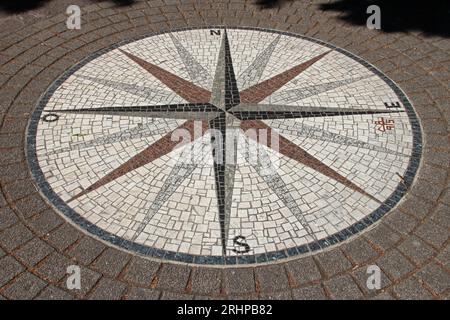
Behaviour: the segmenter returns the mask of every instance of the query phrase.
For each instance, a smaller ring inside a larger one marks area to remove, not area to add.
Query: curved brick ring
[[[448,91],[445,86],[449,55],[445,40],[424,38],[411,34],[384,34],[357,27],[344,26],[334,17],[325,13],[314,14],[314,4],[288,3],[283,8],[261,11],[250,3],[193,3],[189,5],[140,1],[130,7],[108,8],[106,4],[83,7],[85,23],[79,31],[65,29],[65,15],[56,15],[47,21],[24,27],[2,38],[0,51],[1,115],[1,162],[0,269],[4,271],[0,278],[0,295],[6,298],[149,298],[233,297],[294,298],[395,298],[420,297],[445,298],[448,294],[448,219],[449,193],[448,166],[449,161],[448,124]],[[91,53],[132,37],[176,28],[197,27],[207,25],[230,25],[251,26],[288,31],[320,39],[356,54],[376,66],[403,89],[414,105],[423,129],[423,160],[415,180],[404,199],[393,211],[360,236],[337,247],[306,257],[250,267],[230,268],[189,265],[146,258],[117,249],[84,233],[55,212],[34,186],[25,156],[26,126],[36,103],[49,85],[66,70]],[[84,285],[80,290],[68,290],[66,284],[67,266],[80,264]],[[382,289],[367,290],[367,266],[377,264],[382,272]],[[32,290],[22,290],[29,283],[33,283]],[[243,16],[236,12],[251,12]]]

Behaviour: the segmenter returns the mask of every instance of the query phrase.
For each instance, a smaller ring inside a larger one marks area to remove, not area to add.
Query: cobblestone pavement
[[[339,19],[339,13],[318,11],[317,5],[327,1],[289,1],[278,7],[262,10],[250,1],[209,1],[157,0],[153,1],[137,1],[132,5],[119,7],[109,2],[72,1],[82,6],[82,30],[66,30],[65,0],[53,8],[36,9],[37,19],[26,20],[27,14],[1,18],[0,22],[4,27],[0,42],[0,188],[0,299],[276,299],[447,299],[450,295],[449,239],[450,195],[449,170],[450,159],[449,126],[450,41],[439,37],[425,36],[418,32],[398,33],[384,33],[350,25]],[[359,234],[335,246],[297,257],[262,264],[223,266],[209,266],[149,258],[114,246],[93,236],[64,217],[37,188],[27,160],[27,126],[38,101],[51,84],[68,69],[92,53],[128,39],[178,28],[197,28],[211,25],[254,27],[283,31],[315,38],[345,49],[371,63],[403,89],[412,104],[421,124],[423,144],[420,165],[414,182],[399,204],[381,219]],[[382,271],[381,290],[369,290],[366,285],[367,267],[376,264]],[[71,265],[81,265],[81,290],[67,290],[67,267]]]

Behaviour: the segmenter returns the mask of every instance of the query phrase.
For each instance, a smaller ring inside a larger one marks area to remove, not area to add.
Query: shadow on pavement
[[[37,9],[47,4],[52,1],[58,1],[56,0],[0,0],[0,11],[13,14],[16,13],[22,13],[31,10]],[[124,6],[133,4],[136,0],[92,0],[92,2],[103,2],[107,1],[112,2],[119,6]],[[73,2],[76,4],[76,1]]]
[[[318,10],[341,12],[340,19],[355,25],[365,25],[369,16],[366,12],[368,6],[374,4],[378,5],[381,9],[381,29],[385,32],[418,31],[422,32],[427,35],[434,35],[450,37],[450,0],[430,0],[424,1],[402,0],[335,0],[327,3],[322,3],[317,5]],[[39,8],[44,6],[55,0],[0,0],[0,12],[3,12],[12,14],[25,12]],[[269,8],[279,7],[288,2],[305,0],[254,0],[262,9]],[[137,0],[84,0],[94,2],[112,2],[119,6],[124,6],[132,4]]]
[[[450,0],[432,0],[422,1],[400,0],[338,0],[328,3],[320,4],[319,9],[325,11],[338,11],[344,13],[340,18],[347,22],[357,25],[365,25],[369,16],[366,12],[368,6],[374,4],[379,6],[381,10],[381,29],[385,32],[419,31],[430,36],[434,35],[450,37]]]
[[[327,3],[316,4],[318,10],[341,12],[340,19],[355,25],[365,25],[369,16],[366,11],[369,6],[374,4],[379,6],[381,10],[381,29],[385,32],[397,32],[418,31],[430,36],[434,35],[450,37],[450,0],[429,0],[425,1],[405,0],[332,0]],[[262,9],[280,7],[285,3],[292,1],[306,1],[304,0],[255,0],[255,3],[259,5]],[[307,0],[314,4],[315,1]]]
[[[289,2],[294,0],[257,0],[254,2],[262,8],[260,9],[266,9],[273,8],[278,6],[282,6],[284,3]]]
[[[16,0],[12,1],[4,1],[0,2],[0,10],[9,13],[18,13],[36,9],[44,5],[50,1],[51,0]]]

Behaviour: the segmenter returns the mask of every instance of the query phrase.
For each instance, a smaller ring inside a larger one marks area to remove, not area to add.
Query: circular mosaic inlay
[[[96,53],[69,70],[49,88],[40,101],[29,125],[28,142],[28,159],[34,176],[42,192],[57,209],[85,230],[110,243],[148,256],[199,264],[243,264],[267,262],[316,251],[345,240],[373,224],[397,204],[412,182],[420,160],[421,146],[420,126],[408,99],[392,81],[367,62],[343,50],[318,40],[292,34],[260,29],[211,27],[207,28],[178,30],[124,42]]]

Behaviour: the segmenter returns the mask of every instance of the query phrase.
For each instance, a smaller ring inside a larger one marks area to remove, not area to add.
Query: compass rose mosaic
[[[178,30],[123,42],[94,54],[69,70],[48,89],[39,102],[28,128],[28,160],[39,189],[59,211],[88,232],[117,246],[148,256],[191,263],[232,265],[269,262],[318,251],[346,240],[369,227],[387,213],[400,201],[413,181],[420,160],[421,148],[420,126],[408,99],[392,81],[370,64],[346,51],[318,40],[287,33],[261,29],[212,27],[208,28]]]

